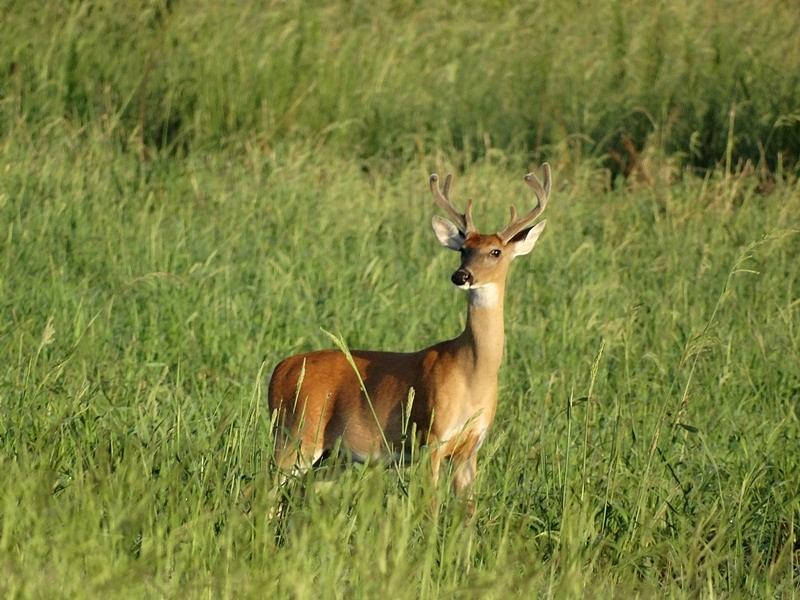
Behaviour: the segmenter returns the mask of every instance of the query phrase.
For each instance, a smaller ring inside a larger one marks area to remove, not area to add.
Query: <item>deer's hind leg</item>
[[[272,507],[270,511],[270,518],[279,517],[283,514],[289,494],[289,488],[292,480],[297,480],[319,460],[325,450],[325,431],[330,415],[323,404],[321,411],[312,414],[310,419],[304,414],[297,418],[293,415],[284,418],[289,421],[288,427],[283,424],[276,431],[276,445],[274,455],[274,463],[277,470],[277,481],[272,493]]]

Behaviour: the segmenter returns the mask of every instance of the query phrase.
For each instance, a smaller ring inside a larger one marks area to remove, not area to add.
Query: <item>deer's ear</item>
[[[459,229],[451,221],[439,216],[432,217],[432,228],[437,238],[442,245],[453,250],[459,250],[462,248],[465,238]]]
[[[546,224],[546,220],[543,220],[532,227],[525,229],[518,234],[511,240],[510,245],[515,257],[525,255],[531,252],[542,232]]]

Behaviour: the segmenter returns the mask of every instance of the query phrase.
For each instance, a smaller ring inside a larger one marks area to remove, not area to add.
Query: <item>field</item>
[[[107,2],[1,2],[0,56],[0,592],[5,597],[397,597],[797,597],[800,592],[800,101],[800,12],[791,2],[615,2],[508,5],[354,1],[326,7],[304,3]],[[521,176],[546,159],[556,178],[546,231],[532,255],[512,268],[506,302],[506,348],[497,418],[479,457],[476,514],[470,520],[445,486],[431,487],[425,460],[397,470],[379,465],[322,466],[294,494],[283,521],[267,520],[274,477],[266,384],[273,365],[290,353],[331,346],[330,332],[352,348],[415,350],[461,331],[466,299],[448,280],[459,259],[439,246],[430,229],[429,173],[453,171],[455,201],[474,197],[479,228],[502,227],[509,205],[533,202]]]

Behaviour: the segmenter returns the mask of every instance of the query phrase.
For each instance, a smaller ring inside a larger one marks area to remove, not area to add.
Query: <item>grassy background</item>
[[[791,3],[614,3],[449,8],[389,1],[328,7],[253,3],[3,3],[0,117],[0,588],[5,596],[216,596],[374,597],[623,595],[792,597],[798,593],[800,496],[800,240],[798,15]],[[496,424],[481,453],[477,518],[467,523],[445,491],[428,488],[424,463],[401,471],[356,467],[335,475],[330,489],[299,494],[282,528],[266,520],[271,438],[263,394],[270,368],[285,354],[331,344],[320,328],[340,333],[352,347],[412,350],[456,333],[463,324],[464,300],[447,280],[457,260],[432,239],[426,179],[431,171],[456,170],[454,198],[476,198],[476,218],[485,230],[501,225],[509,202],[524,203],[523,171],[542,157],[552,161],[556,182],[547,231],[534,254],[513,267],[507,303],[507,352]],[[445,510],[434,520],[427,508],[432,494],[441,493]]]
[[[617,172],[629,172],[637,154],[649,147],[682,155],[689,165],[712,167],[728,151],[733,159],[767,162],[772,170],[800,159],[800,13],[792,2],[751,0],[699,2],[598,1],[589,9],[580,2],[538,3],[478,2],[455,8],[446,2],[350,1],[322,7],[307,3],[155,0],[120,3],[113,0],[61,3],[38,0],[5,1],[1,10],[6,30],[15,32],[0,39],[0,72],[4,80],[4,130],[20,127],[37,135],[63,117],[82,126],[99,127],[124,146],[158,148],[181,154],[243,141],[271,148],[287,138],[338,147],[352,157],[386,156],[406,163],[432,151],[457,150],[467,160],[498,151],[549,157],[556,151],[601,160]]]

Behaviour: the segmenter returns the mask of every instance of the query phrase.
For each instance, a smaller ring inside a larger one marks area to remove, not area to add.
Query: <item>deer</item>
[[[435,173],[430,176],[429,185],[434,202],[447,216],[432,216],[432,229],[441,246],[460,253],[461,264],[451,275],[452,284],[468,293],[465,329],[458,336],[415,352],[395,352],[335,349],[308,352],[287,357],[275,366],[268,387],[268,401],[275,428],[275,463],[282,474],[304,472],[338,444],[358,462],[381,457],[392,459],[408,451],[409,444],[417,443],[429,449],[432,483],[437,484],[443,459],[449,460],[452,468],[452,487],[455,495],[466,500],[471,513],[474,508],[471,491],[477,471],[477,454],[494,419],[498,400],[498,375],[504,352],[504,298],[509,268],[514,258],[529,254],[545,228],[546,220],[533,224],[547,206],[552,186],[550,165],[542,164],[543,182],[532,172],[523,177],[537,198],[537,204],[521,218],[511,205],[509,222],[503,230],[490,234],[478,233],[472,218],[472,199],[468,200],[462,214],[448,198],[453,175],[448,174],[441,189]],[[408,439],[409,421],[414,434]]]

